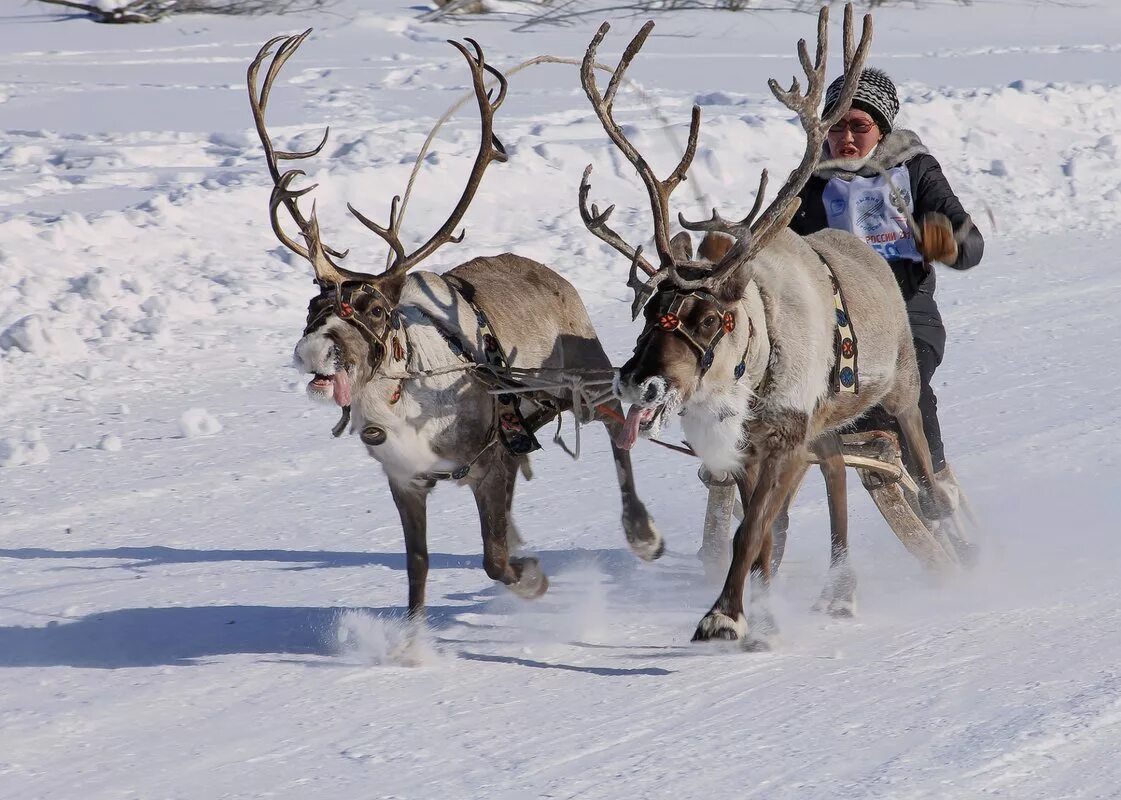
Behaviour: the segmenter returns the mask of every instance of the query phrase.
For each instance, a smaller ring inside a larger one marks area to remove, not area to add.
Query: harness
[[[651,301],[658,303],[655,307],[656,315],[639,336],[639,345],[656,330],[679,335],[698,353],[700,377],[703,378],[714,362],[716,347],[724,336],[734,331],[737,324],[735,312],[723,304],[712,294],[703,290],[680,292],[660,291]],[[830,278],[836,320],[834,340],[835,361],[831,381],[833,393],[859,394],[857,337],[849,315],[841,286],[832,268],[821,253],[814,250]],[[681,308],[690,296],[714,304],[723,322],[707,339],[699,331],[685,327],[681,319]],[[746,372],[746,360],[751,341],[756,333],[750,317],[748,342],[733,372],[734,380],[740,380]],[[769,364],[761,381],[764,385],[770,375]]]
[[[322,292],[310,301],[307,322],[303,332],[305,336],[324,323],[332,313],[357,329],[369,345],[371,365],[375,369],[387,353],[386,344],[390,329],[400,329],[400,320],[388,298],[370,283],[351,282],[338,285],[328,283],[320,284]],[[357,300],[363,297],[371,297],[370,308],[366,313],[361,314],[356,311]]]
[[[475,377],[493,389],[522,389],[523,385],[509,376],[509,359],[492,328],[488,317],[474,301],[471,289],[455,276],[444,276],[445,283],[469,305],[475,315],[479,339],[482,343],[482,364],[476,361],[457,337],[432,320],[434,326],[447,343],[449,348],[468,368],[485,367],[474,371]],[[470,468],[496,441],[500,441],[510,454],[521,457],[542,448],[519,407],[518,395],[513,392],[505,391],[494,395],[494,416],[495,424],[487,443],[482,450],[465,465],[450,472],[425,473],[431,480],[460,479],[466,476]]]
[[[324,286],[321,294],[311,300],[305,335],[323,323],[332,313],[358,330],[369,346],[371,365],[376,370],[384,361],[401,364],[401,372],[390,376],[399,382],[388,400],[391,406],[400,401],[405,380],[463,371],[488,386],[494,398],[494,423],[484,446],[464,464],[452,470],[419,473],[414,479],[423,482],[464,479],[471,467],[498,441],[513,455],[522,456],[542,448],[533,432],[561,410],[554,399],[539,392],[527,392],[525,386],[510,376],[509,360],[486,315],[474,301],[471,289],[454,276],[444,276],[445,283],[472,309],[476,319],[481,361],[475,359],[460,338],[430,318],[433,325],[460,363],[449,367],[418,371],[407,369],[413,353],[400,314],[373,285],[362,283]],[[366,425],[360,433],[361,440],[371,447],[386,442],[387,432],[377,425]],[[351,406],[346,406],[331,433],[337,438],[346,430],[351,418]],[[540,407],[528,422],[519,406],[518,392]],[[363,295],[371,298],[369,308],[363,312],[357,311],[358,301]]]
[[[698,353],[700,377],[704,376],[714,363],[715,349],[724,336],[733,332],[737,325],[736,313],[725,306],[712,294],[703,290],[694,290],[689,292],[660,291],[654,298],[656,315],[639,336],[639,345],[656,330],[679,335]],[[690,296],[712,303],[716,308],[722,322],[707,339],[697,330],[691,330],[682,324],[680,313],[685,302]],[[746,360],[749,344],[755,333],[753,324],[749,318],[749,332],[748,343],[733,373],[736,380],[741,379],[746,372]]]
[[[859,386],[857,338],[849,316],[841,286],[833,270],[821,253],[814,249],[828,274],[831,282],[836,320],[834,340],[835,363],[832,378],[832,390],[837,393],[859,394]]]

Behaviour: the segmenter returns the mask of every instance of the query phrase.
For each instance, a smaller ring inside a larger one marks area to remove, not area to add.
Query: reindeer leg
[[[848,544],[847,478],[840,437],[835,433],[827,433],[814,442],[811,448],[818,457],[826,485],[830,521],[831,547],[829,576],[825,587],[813,609],[823,611],[835,617],[853,617],[855,601],[856,575],[849,561]]]
[[[646,561],[652,561],[661,557],[665,550],[664,538],[654,524],[653,519],[637,494],[629,451],[617,447],[615,441],[621,430],[621,424],[618,420],[623,419],[622,406],[617,400],[608,404],[617,417],[601,416],[611,440],[611,447],[622,498],[622,523],[626,539],[633,552],[640,558]]]
[[[770,527],[800,468],[799,457],[780,451],[767,454],[762,460],[758,483],[750,494],[746,481],[739,484],[745,508],[745,516],[734,536],[732,562],[721,594],[709,612],[699,623],[692,641],[705,641],[713,639],[742,639],[748,636],[748,625],[744,614],[743,597],[749,571],[756,575],[765,597],[771,578],[771,551],[773,546]],[[774,633],[773,619],[768,623],[765,610],[755,622]],[[748,642],[749,649],[766,649],[766,642],[759,638],[754,638]]]
[[[808,461],[801,469],[800,474],[792,481],[792,488],[772,526],[773,548],[771,560],[771,567],[773,572],[777,572],[783,560],[789,527],[789,511],[794,502],[809,466]]]
[[[401,519],[404,534],[407,572],[409,588],[408,615],[410,620],[423,621],[425,616],[425,593],[429,562],[426,533],[426,502],[430,489],[408,485],[400,486],[390,481],[390,490]]]
[[[751,446],[748,465],[758,464],[758,479],[752,483],[753,469],[748,469],[740,479],[740,491],[743,501],[743,518],[732,542],[732,564],[720,595],[698,625],[693,637],[694,642],[716,639],[742,639],[749,631],[743,612],[743,591],[748,579],[749,570],[756,569],[765,595],[771,576],[771,526],[802,472],[805,459],[803,443],[806,433],[806,416],[801,413],[792,413],[787,417],[771,422],[762,437],[762,447]],[[757,641],[751,644],[757,648],[765,648],[766,642]]]
[[[525,542],[514,521],[512,511],[513,498],[518,474],[522,471],[529,475],[528,456],[506,460],[507,474],[506,509],[507,531],[507,544],[510,552],[516,552],[524,546]]]
[[[771,608],[770,596],[773,573],[774,531],[774,520],[764,530],[758,552],[749,572],[750,580],[750,598],[747,623],[749,634],[747,649],[756,650],[767,650],[766,641],[778,634],[778,627]],[[776,520],[781,508],[775,514]]]
[[[943,519],[952,515],[954,511],[953,500],[939,484],[935,478],[929,448],[922,426],[921,414],[916,404],[895,413],[909,450],[920,472],[920,484],[919,505],[924,516],[931,520]]]
[[[548,587],[548,582],[536,558],[510,557],[507,540],[508,528],[507,500],[512,471],[509,462],[515,461],[513,456],[503,452],[497,454],[482,467],[486,470],[481,480],[471,483],[479,514],[483,546],[483,561],[486,572],[489,577],[504,584],[516,594],[527,599],[534,599],[544,594]]]
[[[706,577],[710,582],[715,583],[726,574],[730,565],[731,522],[734,515],[735,497],[737,489],[736,480],[732,475],[724,473],[714,476],[703,464],[698,473],[698,477],[708,490],[708,497],[702,534],[702,543],[697,556],[702,562]]]

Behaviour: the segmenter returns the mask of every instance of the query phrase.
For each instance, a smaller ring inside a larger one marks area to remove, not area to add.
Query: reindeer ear
[[[673,258],[680,263],[683,262],[691,261],[693,257],[693,248],[690,234],[686,231],[681,231],[673,237],[670,242],[670,251]]]
[[[713,264],[717,264],[725,257],[735,244],[735,240],[729,235],[713,231],[705,234],[698,248],[698,257]]]
[[[738,263],[730,269],[726,276],[714,288],[713,294],[725,303],[733,303],[739,301],[743,297],[748,285],[754,277],[754,262],[750,255],[746,240],[741,240],[731,247],[725,255],[725,259],[738,259]]]

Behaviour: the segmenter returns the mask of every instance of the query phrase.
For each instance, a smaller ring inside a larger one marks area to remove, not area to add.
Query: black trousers
[[[939,471],[946,466],[945,453],[937,413],[937,398],[931,385],[932,378],[941,361],[940,353],[927,341],[915,338],[913,342],[915,349],[920,380],[919,409],[935,472]],[[919,474],[896,421],[883,407],[877,406],[854,426],[856,431],[891,430],[898,434],[905,464],[914,476]]]
[[[946,466],[945,453],[937,413],[937,398],[931,385],[931,380],[941,361],[939,354],[931,344],[919,339],[914,339],[918,367],[921,383],[919,406],[925,435],[929,446],[934,472],[942,470]]]

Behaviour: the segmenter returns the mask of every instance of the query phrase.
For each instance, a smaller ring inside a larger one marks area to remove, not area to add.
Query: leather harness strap
[[[849,316],[842,288],[832,268],[822,254],[814,248],[830,279],[836,318],[836,324],[834,341],[835,363],[831,381],[833,392],[840,393],[859,394],[858,354],[856,333]]]
[[[406,369],[411,357],[411,347],[399,313],[391,309],[388,300],[373,286],[362,282],[327,287],[311,302],[305,335],[321,325],[331,313],[357,329],[369,345],[375,369],[385,359],[402,362]],[[465,464],[453,470],[421,472],[414,478],[419,481],[459,480],[467,476],[471,468],[497,441],[513,455],[522,456],[542,448],[533,431],[545,422],[535,425],[528,424],[519,406],[519,398],[513,391],[494,394],[494,423],[485,445]],[[464,342],[433,319],[432,323],[452,352],[467,368],[482,367],[488,372],[493,385],[513,389],[525,388],[509,376],[508,358],[486,315],[474,301],[472,288],[454,276],[442,276],[450,289],[468,304],[475,316],[481,348],[481,361],[472,356]],[[385,431],[375,426],[367,426],[362,432],[363,441],[372,446],[385,441]],[[348,405],[331,433],[339,437],[350,423],[351,410]],[[374,316],[356,311],[356,301],[362,294],[371,295],[370,311],[377,311]],[[401,398],[403,378],[388,401],[393,405]]]

